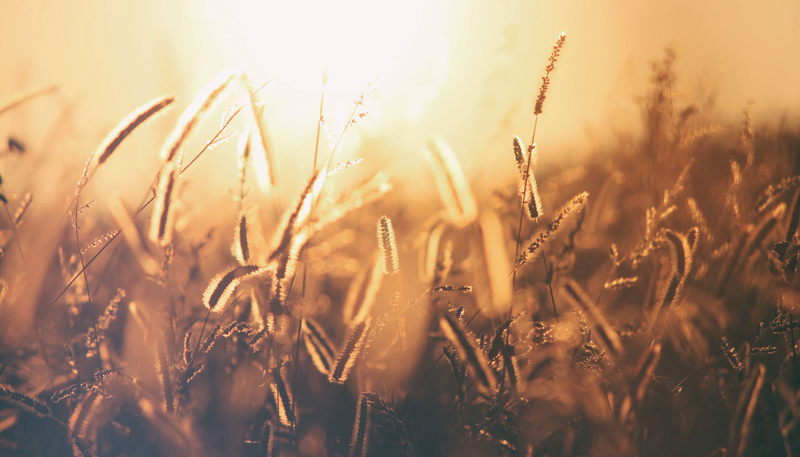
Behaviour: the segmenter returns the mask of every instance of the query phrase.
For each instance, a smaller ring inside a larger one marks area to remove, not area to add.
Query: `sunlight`
[[[358,121],[358,128],[349,130],[338,148],[341,157],[358,148],[364,138],[386,131],[386,126],[419,121],[429,104],[434,100],[446,77],[450,61],[450,51],[447,41],[450,21],[445,14],[445,4],[430,4],[417,0],[403,2],[352,0],[333,2],[318,0],[302,0],[295,2],[236,0],[230,4],[207,0],[205,13],[215,28],[218,46],[226,52],[226,64],[243,65],[253,81],[265,81],[278,77],[270,91],[264,93],[265,115],[275,133],[276,149],[313,152],[314,147],[304,140],[309,131],[313,132],[320,102],[323,74],[328,74],[324,102],[324,124],[320,152],[326,155],[342,133],[353,110],[353,104],[370,83],[376,92],[358,112],[368,114]],[[300,162],[286,164],[291,174],[293,167],[301,167]]]
[[[384,76],[394,71],[403,57],[418,50],[425,42],[421,0],[412,0],[403,2],[385,1],[348,0],[337,2],[318,0],[305,0],[290,2],[267,2],[255,0],[239,0],[231,10],[234,15],[235,27],[245,44],[248,53],[261,67],[280,74],[281,78],[302,89],[319,87],[322,73],[327,69],[331,79],[341,91],[351,91],[361,89],[371,78]]]
[[[0,457],[45,456],[416,456],[786,456],[800,448],[800,163],[800,91],[799,2],[656,1],[564,2],[449,0],[186,0],[123,2],[91,0],[80,2],[5,2],[0,90],[0,355]]]

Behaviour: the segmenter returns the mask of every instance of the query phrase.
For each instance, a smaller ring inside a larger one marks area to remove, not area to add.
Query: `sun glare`
[[[327,70],[332,83],[342,90],[352,90],[364,86],[370,78],[388,75],[399,65],[403,57],[414,51],[425,42],[421,0],[412,0],[403,2],[354,0],[337,1],[309,0],[286,2],[267,2],[255,0],[239,0],[231,10],[236,31],[245,45],[252,64],[265,70],[278,73],[292,85],[317,89],[323,72]]]
[[[316,127],[314,122],[320,101],[323,74],[327,75],[323,114],[325,122],[320,152],[327,154],[338,140],[353,111],[353,104],[369,86],[377,92],[358,111],[367,114],[364,119],[358,118],[359,128],[350,130],[337,149],[339,157],[347,157],[369,135],[386,132],[385,126],[404,121],[418,122],[426,108],[434,99],[447,74],[450,54],[446,38],[449,31],[443,4],[425,4],[420,0],[400,2],[381,0],[346,0],[334,2],[315,0],[288,2],[239,0],[229,3],[207,0],[205,9],[230,65],[243,65],[255,84],[277,78],[270,91],[264,93],[262,100],[279,149],[311,153],[315,149],[302,140]]]

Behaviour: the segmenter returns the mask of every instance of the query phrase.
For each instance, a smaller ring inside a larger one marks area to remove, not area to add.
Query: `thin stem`
[[[83,181],[86,176],[85,171],[79,185],[75,200],[75,209],[73,221],[74,225],[76,243],[81,269],[81,274],[85,283],[88,303],[94,331],[95,344],[101,371],[103,369],[98,336],[95,316],[93,311],[92,294],[91,288],[88,280],[88,276],[86,272],[86,265],[83,256],[83,251],[81,247],[79,231],[79,216],[80,212],[79,207],[80,193],[85,182]]]
[[[240,106],[223,124],[219,131],[217,133],[201,150],[187,165],[180,170],[180,174],[184,173],[202,154],[208,150],[210,146],[214,144],[234,118],[237,115],[243,110],[243,106]]]
[[[2,100],[0,107],[0,115],[36,97],[58,90],[58,85],[51,85],[42,88],[38,88],[21,94],[10,100]]]
[[[515,250],[515,259],[519,259],[519,251],[521,246],[522,238],[521,234],[527,196],[527,190],[531,172],[531,160],[535,142],[535,137],[538,124],[539,114],[535,115],[533,132],[530,143],[528,147],[528,151],[526,163],[526,171],[524,177],[520,214],[518,226],[516,247]],[[552,283],[549,270],[544,252],[542,250],[541,254],[545,270],[549,290],[553,307],[554,314],[557,322],[559,322],[559,318],[552,288]],[[512,274],[512,287],[515,286],[516,280],[517,268],[515,267]],[[509,311],[509,320],[513,315],[513,299]],[[539,225],[537,217],[535,220],[538,230]]]
[[[795,385],[796,388],[800,382],[798,380],[798,368],[797,357],[795,347],[795,342],[793,324],[793,320],[792,313],[790,310],[789,315],[789,325],[788,330],[789,332],[792,351],[792,362]]]
[[[368,85],[361,97],[356,103],[344,127],[332,149],[326,167],[326,172],[329,172],[336,152],[340,143],[344,136],[349,126],[353,124],[353,120],[359,107],[363,105],[363,100],[365,96],[366,90],[370,89]],[[323,188],[325,183],[323,182]],[[321,196],[321,190],[320,193]]]
[[[299,369],[299,359],[300,343],[304,310],[304,301],[306,293],[308,266],[307,261],[307,249],[303,249],[302,255],[303,275],[301,296],[303,300],[300,309],[300,322],[298,326],[296,341],[296,348],[294,370],[294,379],[296,379]],[[323,74],[323,78],[318,118],[313,162],[312,179],[317,175],[317,167],[319,147],[319,141],[323,119],[323,115],[325,91],[327,80],[327,74]],[[311,244],[313,240],[309,239],[306,246]],[[295,403],[292,404],[294,409]],[[313,204],[311,209],[313,212]]]
[[[199,349],[205,329],[210,318],[211,309],[209,309],[206,316],[197,341],[194,351],[193,350],[191,356],[189,359],[189,366],[193,363]]]
[[[552,303],[553,305],[553,309],[557,322],[559,322],[559,318],[558,315],[552,287],[552,277],[548,268],[546,257],[542,249],[541,254],[545,270],[546,278]],[[538,217],[535,221],[538,230],[539,226]]]
[[[605,284],[607,284],[613,274],[616,270],[617,265],[615,260],[612,266],[612,267],[607,276],[603,286],[600,291],[597,297],[595,304],[599,306],[600,301],[606,289]]]
[[[326,81],[326,77],[323,77],[323,83],[322,87],[318,119],[314,153],[313,164],[312,179],[317,173],[317,166],[319,147],[319,142],[323,118],[323,113]],[[302,297],[305,299],[307,279],[307,266],[305,261],[307,256],[307,250],[303,249],[303,266]],[[299,355],[299,348],[300,330],[298,330],[298,357]],[[310,245],[312,241],[310,238],[307,244]]]
[[[240,106],[233,114],[229,116],[227,120],[223,124],[216,134],[187,165],[180,170],[180,174],[183,174],[202,154],[208,150],[210,146],[214,145],[219,138],[226,129],[227,127],[232,121],[242,110],[245,106]],[[277,78],[274,78],[261,85],[258,89],[253,92],[253,95],[257,94],[260,91],[268,84]]]
[[[443,352],[436,360],[428,370],[422,377],[417,385],[410,391],[409,396],[413,396],[420,388],[424,386],[424,381],[431,375],[433,371],[444,356]],[[472,321],[482,312],[483,304],[465,324],[465,327],[469,327]],[[408,396],[405,398],[409,398]]]
[[[98,251],[75,275],[64,287],[60,293],[53,299],[42,314],[38,319],[43,318],[53,307],[58,301],[81,276],[85,271],[116,238],[121,233],[121,229],[107,241]],[[12,360],[16,358],[22,346],[35,329],[32,328],[25,334],[20,342],[16,346],[14,350],[0,369],[0,376],[3,373]]]
[[[13,217],[12,217],[8,208],[8,203],[4,201],[4,205],[5,211],[11,225],[12,230],[14,238],[20,254],[24,267],[26,264],[25,257],[20,243],[19,238],[18,232],[16,228],[16,224]]]
[[[83,256],[83,250],[81,246],[79,230],[79,223],[80,207],[79,209],[80,194],[86,183],[88,164],[82,174],[75,197],[75,201],[73,222],[75,231],[76,246],[81,267],[82,274],[86,289],[88,304],[94,332],[95,348],[97,355],[99,370],[103,371],[103,364],[96,318],[94,314],[91,287],[88,280],[88,275],[86,271],[86,265]],[[105,398],[105,378],[101,376],[101,394]],[[106,430],[106,438],[108,441],[108,430]],[[108,409],[104,403],[104,410]]]
[[[314,157],[313,164],[313,168],[315,174],[317,170],[318,151],[319,149],[319,143],[323,118],[323,112],[325,93],[326,81],[323,81],[323,84],[321,94],[318,122],[316,135]]]
[[[452,404],[458,398],[456,393],[448,402],[446,408],[448,409],[446,413],[441,422],[442,427],[449,418],[452,413],[455,409],[455,407],[460,403]],[[472,388],[475,384],[477,382],[473,380],[468,387],[464,390],[463,395],[465,396]]]
[[[517,234],[517,238],[515,250],[515,263],[519,256],[519,252],[521,245],[521,236],[524,211],[526,202],[528,181],[530,173],[530,160],[532,156],[533,146],[533,142],[535,137],[536,127],[538,123],[538,114],[535,118],[533,134],[529,148],[526,163],[526,171],[524,177],[519,220]],[[512,288],[515,286],[517,269],[515,267],[512,274]],[[510,312],[513,312],[513,299],[512,301],[511,310]]]

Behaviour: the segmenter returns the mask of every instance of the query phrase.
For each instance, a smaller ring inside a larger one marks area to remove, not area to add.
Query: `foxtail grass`
[[[426,158],[431,166],[440,196],[449,216],[456,225],[463,227],[474,221],[477,217],[477,204],[470,188],[455,155],[446,142],[440,136],[429,139],[424,149]]]
[[[315,367],[323,374],[328,375],[333,366],[336,353],[336,348],[330,339],[319,324],[308,318],[304,318],[302,323],[303,337],[306,349]]]
[[[519,255],[516,265],[516,269],[527,263],[528,259],[540,250],[543,246],[558,230],[567,218],[573,213],[581,208],[585,203],[588,196],[588,192],[583,192],[577,195],[558,212],[553,220],[548,224],[546,228],[540,230],[532,239],[525,243],[529,246]]]
[[[461,358],[468,361],[470,367],[472,372],[484,390],[489,393],[493,393],[497,387],[498,383],[497,375],[490,365],[485,355],[477,345],[473,336],[465,329],[449,314],[445,314],[440,317],[440,327],[445,336],[458,350]]]
[[[397,244],[393,226],[391,219],[386,216],[382,216],[378,222],[377,229],[378,247],[379,245],[381,263],[383,274],[392,275],[399,273],[400,268],[399,263],[399,258],[397,250]]]
[[[534,114],[537,116],[542,113],[544,102],[546,98],[547,90],[549,89],[551,72],[555,69],[555,64],[557,61],[566,40],[566,33],[562,32],[559,36],[552,50],[545,70],[545,74],[542,78],[542,84],[541,84],[534,108]]]
[[[362,393],[359,398],[356,408],[356,415],[351,439],[349,457],[366,457],[368,452],[369,438],[371,427],[371,420],[370,416],[371,410],[371,404],[366,394]]]
[[[175,160],[181,148],[196,126],[221,96],[238,78],[240,74],[230,71],[225,71],[208,83],[194,98],[181,115],[161,150],[160,157],[164,162],[171,162]]]
[[[173,232],[175,221],[175,208],[174,204],[175,193],[179,176],[178,166],[172,162],[168,162],[163,168],[157,185],[154,210],[152,215],[149,236],[150,240],[163,247],[172,243]]]
[[[663,311],[675,303],[685,284],[693,263],[693,248],[686,236],[680,233],[669,230],[664,230],[663,234],[669,244],[671,254],[670,267],[672,271],[670,278],[654,311],[651,325],[655,325]],[[697,241],[696,234],[692,238]]]
[[[97,159],[97,166],[99,166],[109,159],[119,146],[133,131],[147,120],[174,102],[175,97],[171,96],[163,96],[146,103],[132,112],[125,118],[113,129],[108,134],[101,144],[95,156]]]
[[[281,424],[288,427],[293,427],[297,421],[294,409],[294,400],[291,388],[289,384],[284,370],[280,366],[272,369],[272,378],[271,387],[279,419]]]
[[[352,329],[345,343],[337,357],[332,370],[330,371],[328,379],[330,383],[339,384],[343,384],[348,378],[358,359],[362,354],[366,346],[368,333],[370,329],[371,319],[369,317]]]
[[[263,274],[265,269],[262,269],[255,265],[239,265],[222,272],[213,278],[209,284],[203,296],[203,303],[211,312],[218,313],[223,313],[231,302],[234,293],[239,284],[257,274]]]

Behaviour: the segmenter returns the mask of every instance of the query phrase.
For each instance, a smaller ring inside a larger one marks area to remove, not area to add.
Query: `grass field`
[[[427,165],[418,171],[418,180],[434,181],[439,195],[421,196],[409,191],[414,182],[395,182],[367,144],[354,160],[337,155],[339,140],[369,112],[371,85],[357,99],[342,132],[326,132],[323,98],[314,157],[298,196],[287,196],[259,98],[272,87],[238,72],[223,73],[187,103],[166,95],[148,102],[125,118],[89,156],[69,195],[38,208],[36,189],[43,185],[14,170],[45,168],[13,137],[3,154],[0,322],[0,453],[5,456],[61,455],[140,456],[345,456],[509,455],[514,456],[793,456],[800,450],[800,365],[797,354],[800,193],[800,133],[794,124],[755,122],[747,105],[738,124],[720,123],[698,103],[676,97],[675,53],[669,50],[653,64],[650,91],[641,98],[643,134],[621,137],[612,149],[592,151],[579,166],[537,170],[538,155],[559,152],[534,146],[539,117],[547,117],[549,84],[558,84],[558,57],[570,47],[561,34],[548,57],[542,56],[543,73],[530,129],[498,145],[483,160],[519,171],[517,180],[497,183],[492,193],[475,194],[446,138],[432,137],[424,146]],[[136,154],[159,155],[160,165],[136,202],[90,186],[114,161],[136,160]],[[167,109],[182,112],[158,151],[125,151],[125,142]],[[225,185],[193,178],[193,166],[212,154],[227,154],[240,172]],[[18,106],[52,95],[56,87],[14,95],[0,107],[0,116],[13,117]],[[199,148],[184,147],[202,122],[221,118],[220,129]],[[228,209],[183,204],[196,189],[226,197]]]

